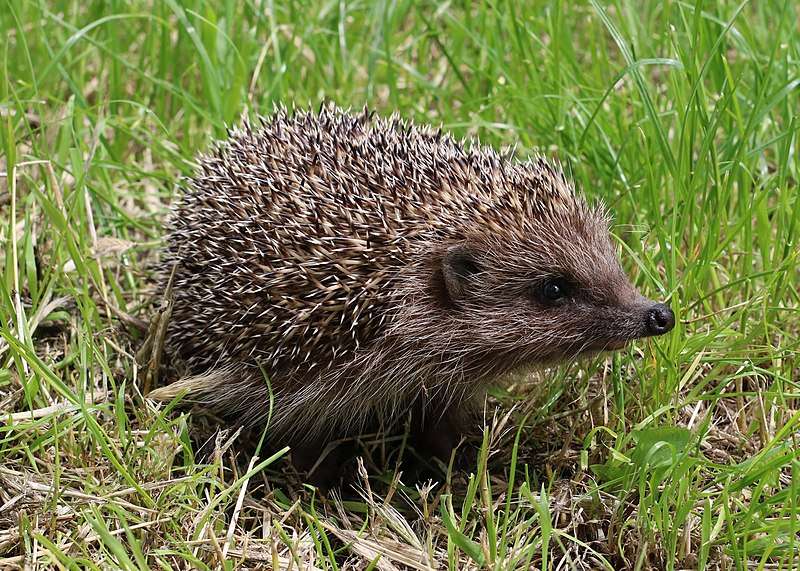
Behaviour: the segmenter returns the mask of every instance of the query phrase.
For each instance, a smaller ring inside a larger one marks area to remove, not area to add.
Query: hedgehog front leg
[[[453,451],[459,444],[461,439],[465,432],[465,426],[463,414],[453,408],[442,412],[420,409],[416,418],[412,417],[412,428],[411,433],[412,443],[419,454],[424,457],[433,457],[442,461],[446,466],[449,462]]]

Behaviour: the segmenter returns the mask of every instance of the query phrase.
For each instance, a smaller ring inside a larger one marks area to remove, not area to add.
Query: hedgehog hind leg
[[[326,493],[340,484],[344,475],[344,465],[353,456],[354,451],[348,443],[343,443],[321,439],[304,442],[291,447],[291,461],[296,470],[301,473],[306,482]]]

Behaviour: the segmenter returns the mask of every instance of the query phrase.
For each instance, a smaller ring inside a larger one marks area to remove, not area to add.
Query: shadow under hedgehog
[[[148,395],[164,401],[186,390],[186,400],[203,405],[233,423],[252,427],[266,424],[271,444],[293,446],[295,464],[302,469],[311,466],[328,443],[376,426],[388,427],[412,413],[412,437],[424,452],[446,459],[465,427],[464,422],[491,384],[517,368],[561,362],[588,353],[620,349],[633,339],[664,334],[674,327],[674,315],[668,306],[642,298],[622,270],[609,235],[609,217],[602,207],[588,207],[557,164],[539,156],[520,163],[474,143],[467,145],[427,126],[324,106],[318,113],[277,111],[254,127],[246,122],[199,159],[199,166],[172,215],[164,262],[164,281],[174,266],[174,301],[167,346],[184,361],[193,375]]]

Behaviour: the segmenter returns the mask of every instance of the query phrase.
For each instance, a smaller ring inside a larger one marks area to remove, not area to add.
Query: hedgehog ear
[[[458,244],[448,248],[444,256],[442,263],[442,273],[444,280],[444,285],[449,298],[454,301],[460,299],[466,293],[469,279],[481,270],[472,252],[464,244]]]

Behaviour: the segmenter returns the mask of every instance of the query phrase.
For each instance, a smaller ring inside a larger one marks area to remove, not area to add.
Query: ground
[[[800,449],[798,239],[800,232],[798,133],[800,126],[800,6],[789,0],[697,2],[616,0],[609,2],[274,2],[3,0],[0,10],[0,261],[0,568],[535,569],[794,569],[800,565]],[[360,443],[365,467],[354,471],[360,493],[321,495],[303,487],[280,452],[248,460],[239,453],[242,434],[219,433],[198,452],[195,416],[143,399],[149,368],[135,364],[146,326],[162,303],[154,283],[164,222],[181,176],[191,173],[193,156],[243,114],[269,113],[274,103],[316,107],[324,100],[401,115],[526,156],[536,152],[559,157],[586,196],[609,205],[624,267],[648,297],[668,300],[679,322],[667,337],[636,343],[624,352],[521,377],[489,400],[477,460],[431,482],[416,483],[382,459],[392,445],[366,435]]]

